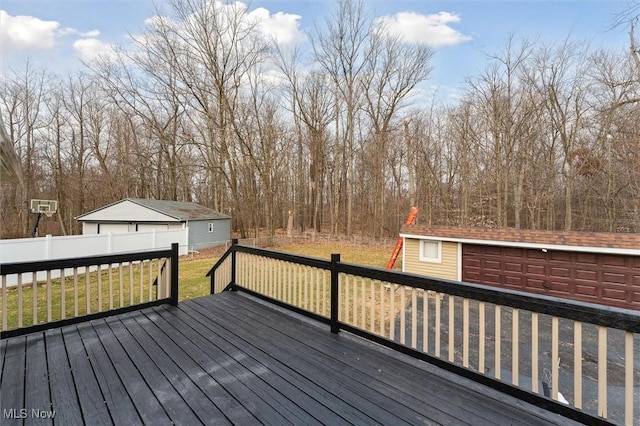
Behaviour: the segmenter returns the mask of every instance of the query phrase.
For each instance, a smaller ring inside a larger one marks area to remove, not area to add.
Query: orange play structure
[[[387,265],[386,269],[393,269],[403,245],[403,238],[399,237]],[[416,206],[412,207],[405,223],[408,225],[413,224],[418,213],[419,208]]]

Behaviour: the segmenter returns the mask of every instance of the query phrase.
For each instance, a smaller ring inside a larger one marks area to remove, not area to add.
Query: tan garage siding
[[[458,243],[454,242],[442,242],[441,263],[428,262],[420,260],[420,240],[405,238],[404,272],[413,273],[434,277],[454,280],[458,280]]]

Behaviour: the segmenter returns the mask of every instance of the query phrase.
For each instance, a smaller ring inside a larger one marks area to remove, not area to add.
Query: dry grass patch
[[[350,243],[338,242],[311,242],[307,243],[296,243],[273,247],[274,250],[300,255],[325,259],[330,259],[331,253],[341,253],[341,261],[351,263],[384,268],[392,251],[390,247],[376,246],[364,246]],[[203,296],[209,294],[209,280],[205,276],[210,269],[225,251],[221,247],[202,251],[196,254],[181,257],[179,273],[180,288],[179,292],[180,300],[184,300]],[[395,268],[399,269],[400,261]]]
[[[276,248],[276,250],[296,254],[326,259],[330,259],[332,253],[340,253],[342,262],[385,268],[392,251],[392,248],[381,246],[365,246],[351,243],[339,242],[311,242],[309,243],[297,243],[284,245]],[[400,260],[396,265],[396,269],[399,269]]]

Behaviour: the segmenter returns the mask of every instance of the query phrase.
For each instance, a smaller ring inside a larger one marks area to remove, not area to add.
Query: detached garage
[[[188,229],[188,246],[190,250],[198,250],[202,248],[211,247],[230,239],[230,216],[215,211],[195,203],[131,198],[127,198],[79,216],[76,219],[83,224],[83,234],[96,234],[175,230],[176,229]]]
[[[631,309],[640,310],[640,234],[589,233],[503,229],[491,229],[405,225],[401,230],[401,235],[404,239],[403,271],[455,280],[475,283]]]

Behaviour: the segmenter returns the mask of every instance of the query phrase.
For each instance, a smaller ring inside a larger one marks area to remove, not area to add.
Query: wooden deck
[[[0,406],[1,424],[144,424],[331,424],[514,424],[572,424],[569,420],[522,402],[496,391],[344,333],[332,335],[326,326],[300,318],[239,293],[229,292],[180,303],[177,307],[163,306],[0,341]],[[49,416],[55,410],[54,420],[35,418]]]

